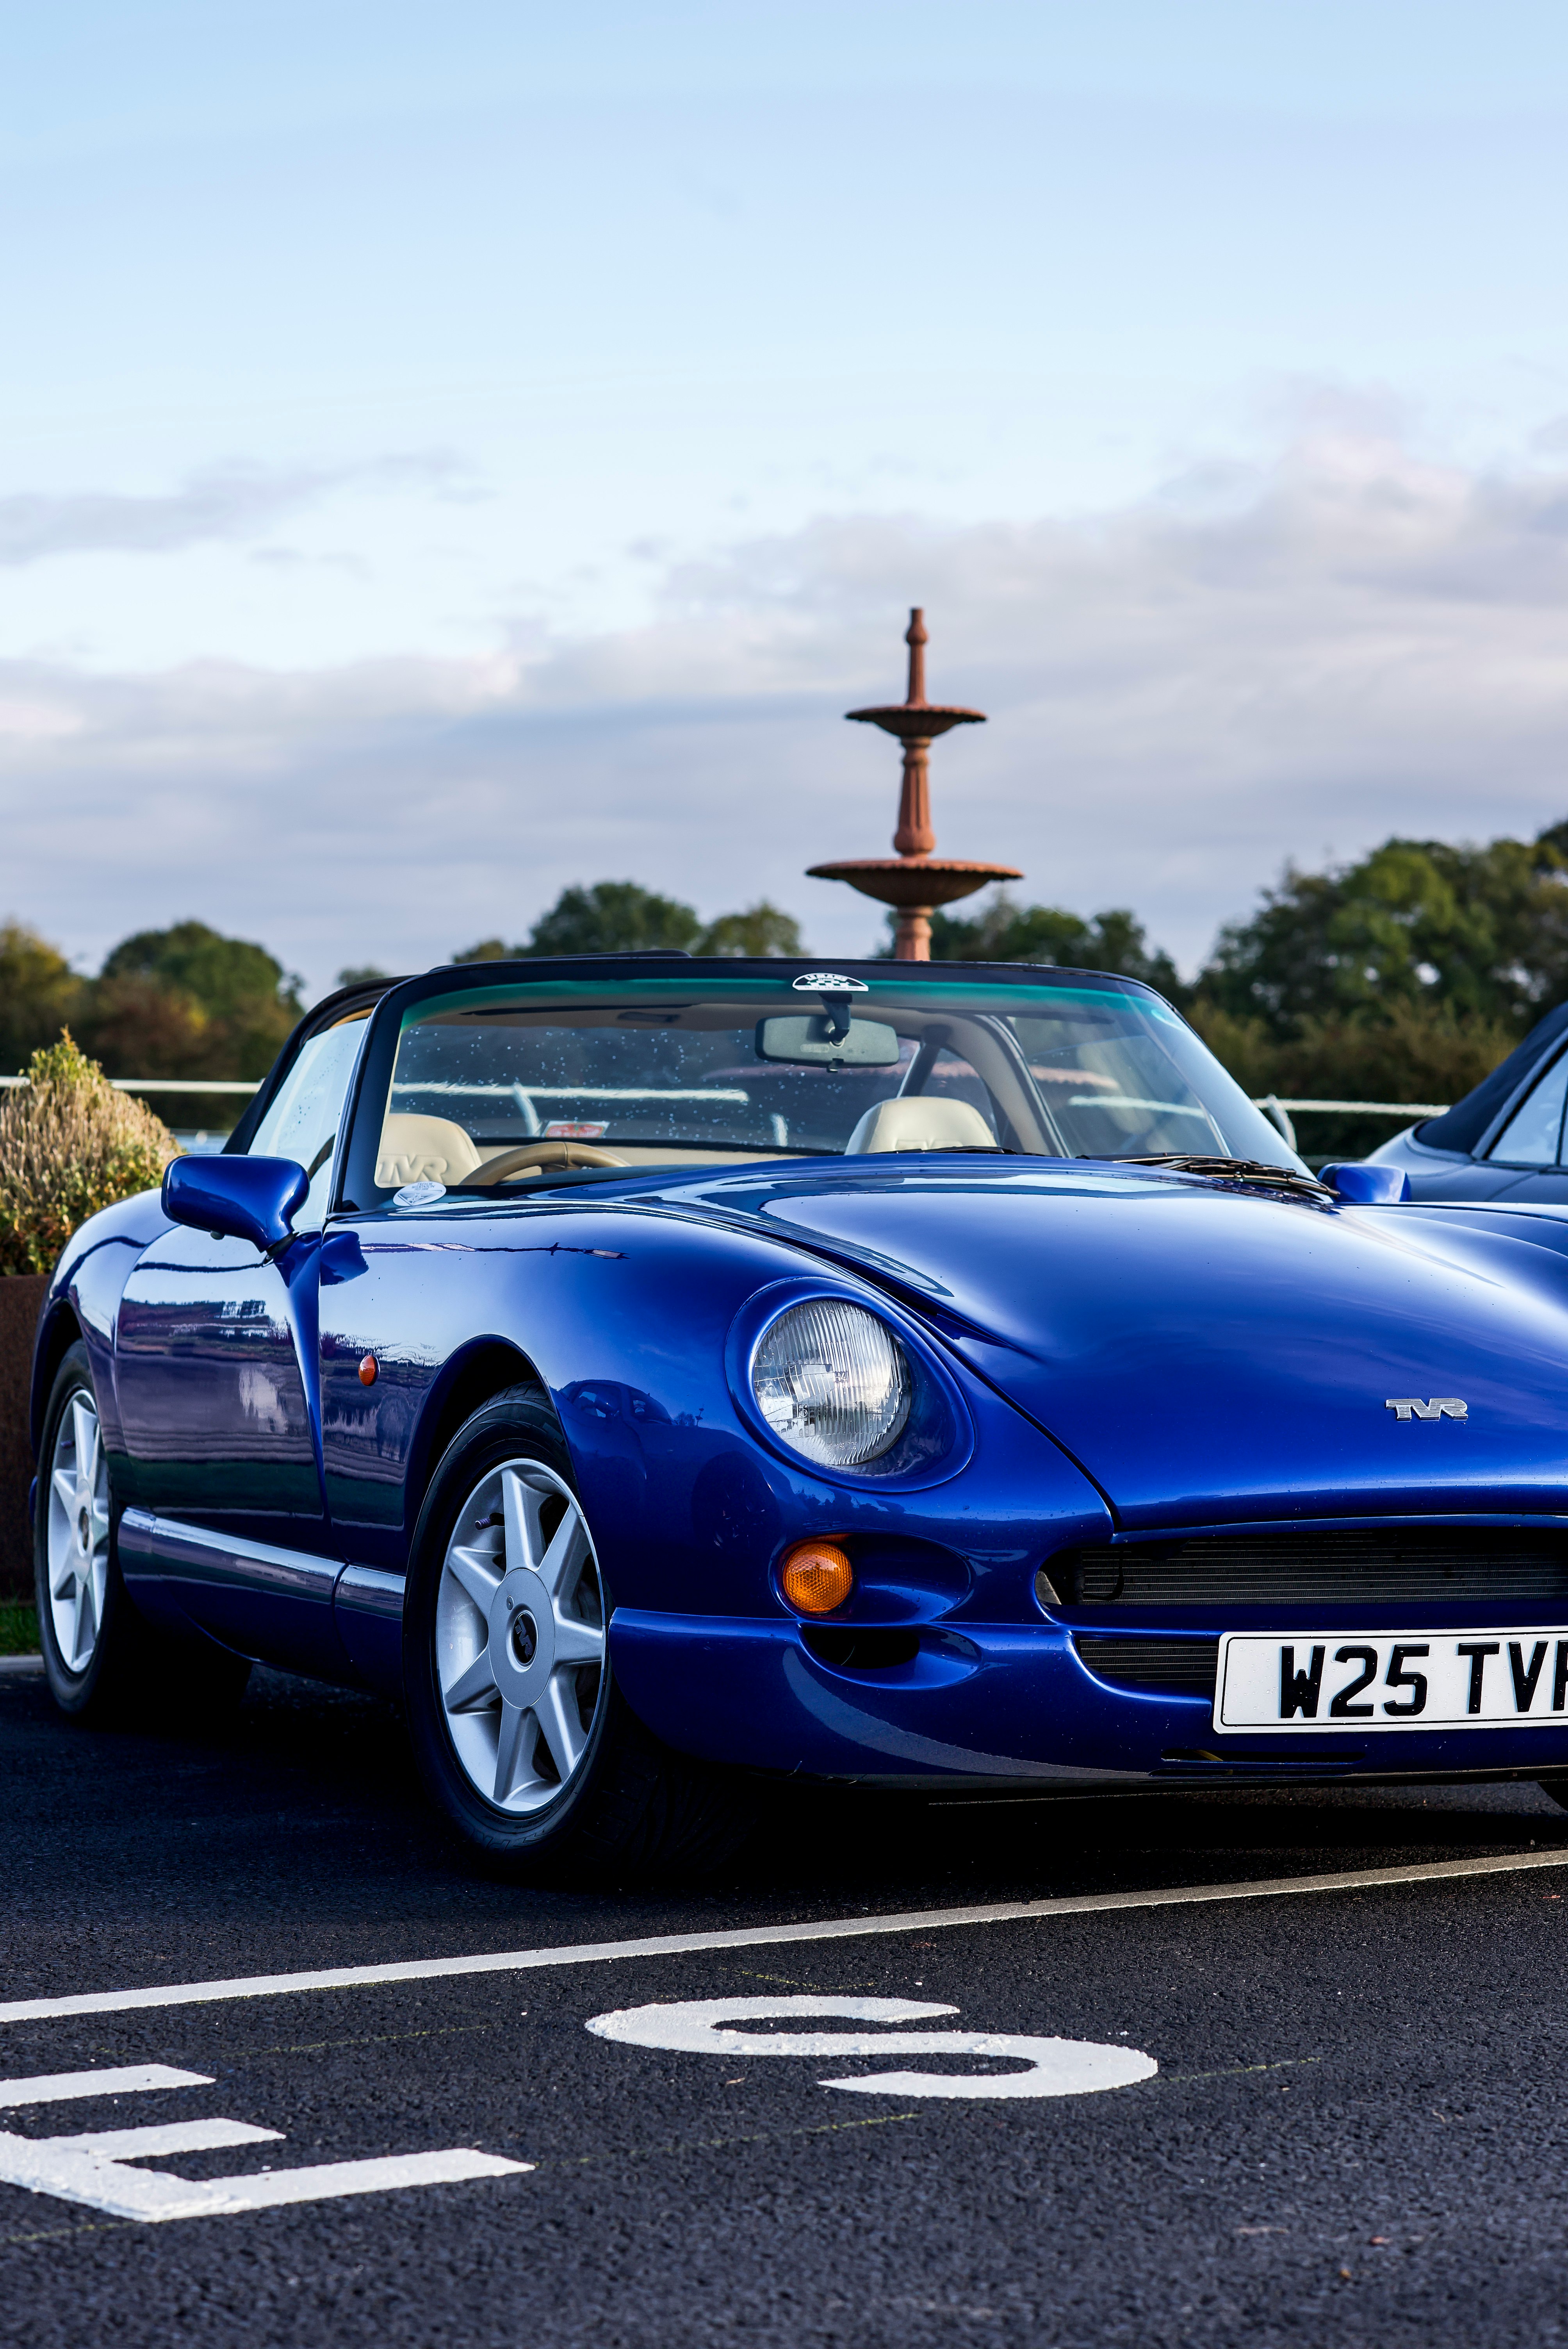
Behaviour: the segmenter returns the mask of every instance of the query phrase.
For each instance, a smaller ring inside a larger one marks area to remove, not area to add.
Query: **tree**
[[[339,970],[336,976],[336,986],[342,988],[387,980],[391,976],[378,966],[367,964],[361,966],[350,966]]]
[[[0,1073],[21,1074],[31,1054],[53,1041],[78,1015],[88,984],[73,970],[65,956],[31,928],[13,920],[0,926]]]
[[[92,1055],[126,1074],[258,1078],[264,1075],[300,1015],[299,982],[260,945],[224,936],[203,923],[190,920],[163,930],[139,932],[121,942],[107,957],[80,1023]]]
[[[127,976],[96,983],[90,989],[80,1018],[81,1033],[94,1058],[117,1074],[150,1077],[236,1075],[253,1072],[218,1065],[224,1056],[208,1017],[194,1000],[144,977]]]
[[[792,956],[805,953],[794,918],[765,899],[740,912],[722,915],[705,926],[695,908],[627,881],[568,886],[536,923],[526,944],[508,946],[499,937],[486,938],[453,956],[458,963],[542,956],[681,948],[696,955],[728,957]]]
[[[1489,1072],[1542,1013],[1568,996],[1568,823],[1546,829],[1532,843],[1504,837],[1481,845],[1390,838],[1360,860],[1312,874],[1289,865],[1250,920],[1223,927],[1197,984],[1191,1016],[1211,1047],[1249,1092],[1292,1097],[1443,1102],[1460,1099]],[[1313,1112],[1301,1138],[1316,1152],[1356,1156],[1387,1136],[1389,1120]]]
[[[702,956],[755,957],[803,956],[805,951],[796,921],[786,913],[764,898],[746,910],[717,917],[702,933],[694,951]]]
[[[245,1014],[257,1001],[279,1002],[296,1020],[302,1011],[297,996],[300,979],[287,976],[276,959],[262,946],[227,936],[193,919],[162,930],[141,931],[123,940],[107,957],[99,977],[106,980],[132,977],[150,979],[194,999],[211,1017],[222,1019]]]
[[[1042,964],[1109,972],[1142,980],[1173,1001],[1184,1002],[1188,993],[1169,955],[1149,945],[1143,926],[1129,909],[1109,909],[1088,919],[1065,910],[1041,905],[1023,906],[1003,890],[988,905],[968,916],[939,911],[932,918],[931,958]]]
[[[487,938],[454,956],[458,962],[672,947],[692,948],[702,930],[700,919],[691,907],[626,881],[568,886],[537,921],[526,943],[510,947],[498,937]]]
[[[1532,844],[1504,837],[1481,846],[1389,839],[1357,863],[1311,874],[1289,866],[1250,921],[1224,927],[1197,986],[1203,998],[1235,1019],[1256,1019],[1281,1041],[1297,1037],[1305,1020],[1386,1020],[1397,1007],[1441,1009],[1459,1023],[1475,1019],[1518,1035],[1568,993],[1568,823],[1546,830]]]
[[[536,956],[668,948],[693,948],[701,934],[701,921],[692,907],[627,881],[568,887],[533,926],[527,952]]]

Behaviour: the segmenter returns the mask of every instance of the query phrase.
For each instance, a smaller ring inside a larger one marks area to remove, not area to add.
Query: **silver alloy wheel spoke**
[[[539,1565],[540,1578],[552,1596],[569,1580],[573,1568],[580,1563],[586,1545],[585,1530],[580,1516],[564,1518]]]
[[[444,1701],[449,1713],[463,1713],[484,1709],[500,1702],[500,1693],[486,1651],[444,1692]]]
[[[438,1588],[435,1628],[437,1676],[450,1743],[468,1778],[488,1802],[514,1816],[536,1811],[555,1798],[582,1764],[603,1694],[606,1644],[603,1588],[591,1537],[576,1497],[563,1481],[541,1462],[521,1459],[492,1471],[476,1486],[458,1515]]]
[[[562,1784],[573,1774],[586,1743],[574,1703],[568,1703],[561,1675],[557,1674],[551,1679],[538,1709],[539,1728],[547,1744]]]
[[[448,1555],[447,1566],[479,1609],[486,1614],[502,1578],[492,1563],[475,1550],[453,1545]]]
[[[514,1793],[529,1716],[521,1707],[508,1704],[500,1702],[496,1750],[496,1764],[490,1796],[498,1805],[506,1806]]]
[[[509,1565],[526,1566],[537,1570],[545,1546],[542,1522],[544,1495],[522,1479],[514,1468],[501,1471],[500,1483],[504,1514],[506,1558]]]
[[[558,1609],[555,1614],[555,1652],[558,1664],[603,1664],[605,1647],[604,1632],[601,1628],[561,1613]]]
[[[50,1626],[61,1661],[73,1674],[84,1671],[91,1662],[102,1628],[107,1593],[110,1512],[107,1463],[96,1406],[89,1392],[82,1388],[73,1394],[57,1424],[47,1485],[46,1542]]]

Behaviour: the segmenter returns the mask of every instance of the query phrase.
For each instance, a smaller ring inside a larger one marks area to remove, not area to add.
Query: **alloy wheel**
[[[108,1468],[98,1413],[91,1393],[79,1389],[70,1396],[57,1424],[49,1476],[47,1531],[48,1592],[52,1630],[61,1661],[71,1673],[83,1673],[92,1661],[103,1623],[108,1578],[110,1515]]]
[[[606,1683],[603,1587],[591,1537],[576,1497],[563,1480],[542,1462],[519,1458],[488,1473],[460,1509],[444,1557],[436,1608],[436,1675],[452,1746],[469,1780],[486,1801],[514,1816],[536,1811],[557,1797],[583,1763]]]

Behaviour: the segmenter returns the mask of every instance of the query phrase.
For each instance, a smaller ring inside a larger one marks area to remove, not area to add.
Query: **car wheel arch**
[[[36,1340],[31,1382],[30,1433],[32,1448],[36,1457],[42,1442],[46,1414],[58,1369],[73,1345],[87,1341],[87,1334],[72,1305],[62,1298],[53,1307]]]
[[[480,1339],[449,1359],[427,1396],[411,1454],[405,1502],[410,1532],[418,1516],[432,1476],[460,1427],[476,1413],[502,1393],[520,1389],[549,1409],[559,1423],[559,1415],[538,1369],[521,1349],[507,1340]]]

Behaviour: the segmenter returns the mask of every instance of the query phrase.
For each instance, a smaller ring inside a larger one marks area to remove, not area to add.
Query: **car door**
[[[331,1614],[338,1563],[330,1557],[320,1457],[317,1350],[319,1245],[336,1138],[366,1025],[362,1010],[305,1039],[249,1143],[249,1155],[293,1157],[310,1174],[309,1195],[294,1220],[294,1238],[271,1260],[250,1243],[176,1226],[142,1253],[123,1291],[116,1334],[116,1371],[125,1453],[115,1479],[127,1504],[119,1536],[122,1569],[138,1602],[166,1619],[181,1614],[242,1652],[305,1671],[335,1671],[343,1664]]]

